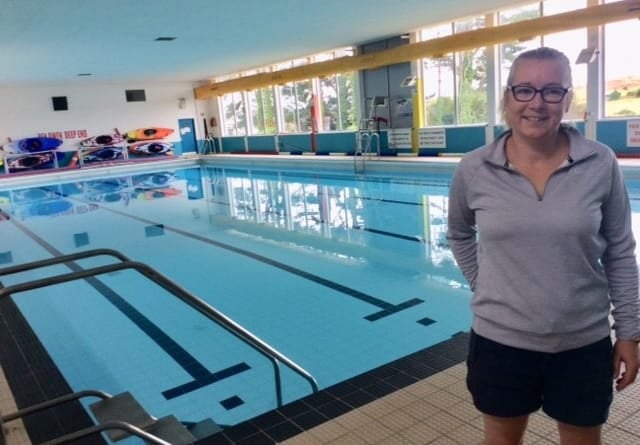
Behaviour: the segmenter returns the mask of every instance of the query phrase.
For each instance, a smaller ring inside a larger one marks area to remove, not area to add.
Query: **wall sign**
[[[629,147],[640,147],[640,119],[631,119],[627,121],[627,141],[626,145]]]
[[[88,137],[88,133],[86,129],[82,129],[78,130],[69,130],[49,132],[39,132],[37,137],[47,137],[61,139],[71,139],[84,138]]]
[[[444,128],[420,128],[418,131],[419,148],[437,148],[446,149],[446,133]]]
[[[411,135],[411,128],[398,128],[394,129],[389,129],[387,130],[389,148],[396,149],[401,149],[412,148]]]

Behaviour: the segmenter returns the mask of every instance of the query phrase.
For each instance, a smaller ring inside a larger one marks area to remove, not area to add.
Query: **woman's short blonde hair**
[[[522,60],[549,60],[556,61],[563,65],[565,73],[565,82],[564,86],[567,88],[572,88],[572,78],[571,63],[567,56],[562,52],[553,48],[547,47],[541,47],[529,50],[528,50],[521,53],[517,56],[511,65],[507,79],[507,87],[512,84],[516,69]],[[509,89],[505,88],[501,102],[501,112],[504,123],[508,126],[508,122],[505,112],[505,101]]]
[[[566,83],[564,86],[568,88],[572,88],[572,82],[571,63],[567,56],[562,52],[553,48],[547,47],[541,47],[523,52],[518,55],[511,66],[507,80],[507,85],[511,85],[517,67],[522,60],[529,60],[533,59],[538,60],[550,60],[557,61],[563,65],[565,70],[565,79]]]

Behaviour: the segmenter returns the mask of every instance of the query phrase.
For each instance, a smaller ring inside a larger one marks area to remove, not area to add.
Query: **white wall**
[[[43,133],[86,130],[88,137],[113,133],[115,127],[122,133],[140,128],[153,127],[161,127],[174,128],[174,133],[166,139],[173,142],[180,141],[178,119],[191,117],[195,121],[197,139],[204,138],[203,125],[193,93],[193,86],[189,83],[158,83],[154,84],[141,84],[67,85],[15,88],[0,88],[0,146],[11,140],[37,136]],[[125,89],[144,89],[146,93],[146,102],[126,102]],[[67,96],[69,110],[65,111],[53,111],[52,96]],[[75,148],[83,137],[63,138],[63,148]],[[180,97],[186,98],[184,108],[179,107]]]
[[[200,120],[207,119],[207,128],[209,135],[217,138],[222,137],[221,128],[221,119],[218,106],[218,98],[214,97],[206,100],[197,100],[196,106],[200,114],[199,113]],[[215,126],[211,125],[211,118],[215,118]],[[202,121],[198,124],[204,127]]]

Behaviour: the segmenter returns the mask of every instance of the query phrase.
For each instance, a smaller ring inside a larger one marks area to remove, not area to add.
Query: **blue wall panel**
[[[597,140],[611,147],[615,151],[622,154],[631,153],[640,153],[640,149],[627,146],[627,120],[608,120],[597,122],[596,130]]]
[[[447,147],[445,152],[452,153],[466,153],[485,144],[485,126],[472,126],[468,127],[460,127],[446,128],[446,141]]]
[[[355,133],[351,132],[337,132],[335,133],[319,133],[316,140],[317,154],[340,153],[347,153],[352,154],[355,150],[356,142]]]
[[[260,135],[262,136],[251,136],[247,137],[248,147],[248,151],[252,153],[276,153],[276,147],[274,139],[274,136]]]
[[[420,156],[436,156],[440,153],[451,154],[468,152],[485,144],[485,126],[475,126],[445,128],[447,146],[445,150],[421,148],[419,152]],[[623,155],[636,154],[640,155],[640,147],[627,147],[627,120],[607,120],[597,122],[597,140],[609,146],[617,153]],[[356,141],[356,132],[331,132],[316,134],[316,144],[317,154],[339,153],[354,154]],[[295,134],[279,135],[278,140],[278,151],[299,154],[312,152],[311,134]],[[276,152],[275,136],[248,136],[249,152]],[[245,152],[245,137],[223,137],[223,151],[227,153],[232,152]],[[387,149],[386,131],[380,131],[381,155],[392,155],[397,154],[397,150]],[[496,138],[505,130],[505,126],[496,126],[493,131]],[[575,127],[584,134],[585,125],[582,121],[574,123]],[[176,146],[176,153],[180,155],[180,147]]]
[[[244,137],[236,136],[228,137],[223,138],[222,147],[222,151],[226,153],[235,152],[245,152],[245,142]]]
[[[302,153],[303,152],[312,152],[311,147],[311,134],[292,134],[290,135],[280,135],[279,140],[278,147],[280,152]]]

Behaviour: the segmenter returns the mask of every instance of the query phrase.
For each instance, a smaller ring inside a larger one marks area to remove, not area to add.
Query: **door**
[[[182,153],[193,152],[197,152],[197,142],[195,132],[195,124],[193,119],[179,119],[178,124],[179,129],[180,133]]]

